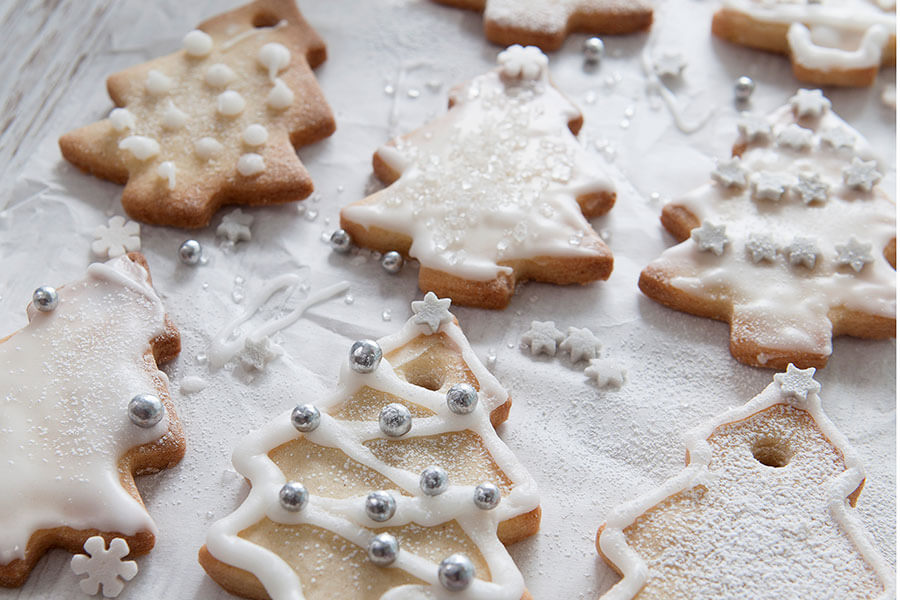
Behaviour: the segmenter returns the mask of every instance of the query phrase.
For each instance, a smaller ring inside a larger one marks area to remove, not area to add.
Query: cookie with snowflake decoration
[[[593,34],[626,34],[649,29],[653,19],[652,5],[644,0],[434,0],[442,4],[483,12],[485,35],[491,42],[505,46],[511,44],[534,45],[546,51],[553,51],[561,47],[569,33],[578,32]]]
[[[681,243],[669,249],[642,271],[638,285],[646,295],[673,309],[730,323],[731,353],[743,363],[781,369],[791,362],[799,366],[823,366],[832,352],[832,336],[840,335],[877,339],[895,337],[896,243],[895,203],[880,184],[879,165],[865,139],[832,111],[829,100],[818,90],[801,90],[768,118],[744,114],[738,123],[739,137],[730,160],[718,163],[711,182],[663,208],[661,222]]]
[[[168,392],[168,380],[156,365],[174,358],[180,350],[180,339],[152,285],[146,263],[141,254],[130,254],[90,266],[84,279],[53,290],[47,290],[28,307],[29,325],[0,341],[0,411],[4,415],[0,449],[4,457],[0,469],[4,492],[0,497],[0,585],[10,587],[22,585],[42,554],[55,546],[73,553],[81,552],[87,538],[100,535],[108,542],[122,537],[133,555],[146,553],[153,547],[157,530],[134,483],[133,476],[172,467],[184,454],[184,437]]]
[[[896,53],[896,8],[894,0],[843,0],[832,2],[798,2],[791,0],[723,0],[722,6],[715,14],[712,21],[712,32],[719,37],[738,44],[788,56],[792,62],[795,78],[816,85],[867,86],[873,83],[880,67],[894,65]]]
[[[324,139],[335,130],[334,119],[311,70],[326,59],[325,43],[301,16],[293,0],[259,0],[204,22],[184,37],[182,50],[111,75],[106,84],[115,106],[108,118],[61,136],[59,143],[63,156],[84,171],[125,185],[121,203],[130,217],[148,223],[192,228],[205,226],[219,207],[226,204],[265,205],[301,200],[313,191],[312,181],[294,148]]]
[[[377,341],[364,340],[354,343],[334,394],[323,399],[297,398],[303,403],[240,443],[233,456],[234,467],[252,483],[248,498],[231,514],[213,524],[198,559],[210,576],[228,591],[249,598],[374,600],[391,597],[517,600],[529,598],[522,576],[504,547],[537,532],[541,509],[533,480],[493,429],[507,417],[511,401],[506,391],[480,362],[444,302],[431,295],[413,305],[415,315],[395,334]]]
[[[415,131],[392,141],[374,153],[374,172],[388,187],[341,210],[341,225],[357,244],[383,252],[396,251],[419,261],[419,287],[453,299],[454,303],[491,308],[506,307],[518,281],[533,280],[559,284],[585,283],[608,278],[614,264],[611,252],[586,219],[607,213],[615,201],[615,187],[596,159],[584,150],[575,136],[582,124],[582,113],[550,83],[547,57],[536,47],[513,46],[498,55],[499,67],[451,91],[449,112]]]
[[[865,473],[856,452],[823,412],[813,368],[802,370],[790,365],[760,395],[687,434],[687,468],[651,492],[614,508],[597,535],[597,550],[623,578],[601,598],[605,600],[631,600],[709,598],[746,598],[769,599],[826,597],[886,600],[895,596],[894,572],[876,550],[853,509],[865,483]]]

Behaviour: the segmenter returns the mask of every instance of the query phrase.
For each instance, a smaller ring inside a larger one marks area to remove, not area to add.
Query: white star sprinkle
[[[798,118],[809,117],[818,117],[831,107],[831,103],[829,99],[824,96],[821,90],[817,89],[812,90],[806,89],[799,89],[795,95],[790,100],[790,104],[794,113]]]
[[[873,258],[871,254],[871,244],[864,244],[859,242],[855,237],[851,237],[847,244],[843,245],[836,245],[837,257],[837,261],[839,265],[850,266],[854,271],[859,272],[864,268],[866,264],[873,262]]]
[[[821,387],[819,383],[813,379],[816,369],[811,367],[806,369],[798,369],[791,362],[788,367],[785,373],[781,373],[774,375],[774,381],[779,384],[783,394],[794,397],[799,400],[807,400],[809,392],[817,393]]]
[[[744,188],[747,184],[747,173],[738,157],[734,157],[726,161],[718,163],[715,169],[711,174],[712,179],[726,187]]]
[[[795,237],[786,250],[790,264],[794,266],[802,265],[809,269],[813,269],[820,252],[814,239],[801,237]]]
[[[743,141],[748,142],[767,142],[771,140],[772,134],[771,126],[766,118],[744,112],[741,116],[737,125],[738,130]]]
[[[828,200],[828,195],[830,190],[829,185],[821,180],[818,173],[813,173],[811,176],[803,174],[799,174],[797,182],[793,187],[793,190],[805,204],[809,204],[813,202],[824,202]]]
[[[414,323],[424,326],[421,328],[429,334],[436,334],[443,324],[453,322],[453,315],[448,311],[451,304],[451,299],[447,298],[439,298],[432,292],[427,292],[422,301],[412,301],[411,308],[414,314],[415,312]]]
[[[238,208],[223,216],[222,220],[216,231],[217,236],[224,237],[231,243],[234,244],[240,241],[247,241],[251,240],[251,233],[250,226],[254,220],[253,215],[244,213],[240,208]]]
[[[284,351],[281,347],[273,343],[267,335],[258,340],[253,340],[249,335],[245,341],[244,349],[240,353],[239,358],[242,364],[245,368],[259,371],[263,371],[268,363],[282,355]]]
[[[655,57],[653,63],[654,70],[659,77],[670,77],[675,78],[680,76],[687,65],[686,59],[680,52],[674,51],[665,51]]]
[[[577,362],[592,359],[597,357],[597,353],[600,348],[600,342],[589,329],[569,327],[566,332],[566,337],[559,346],[560,351],[569,353],[572,362]]]
[[[584,374],[595,381],[600,388],[612,386],[618,388],[624,384],[626,373],[625,369],[606,359],[592,359],[589,366],[584,369]]]
[[[772,236],[765,234],[750,234],[745,246],[755,264],[765,260],[771,262],[775,260],[777,251],[777,247]]]
[[[820,137],[823,143],[835,149],[848,148],[852,150],[855,146],[856,142],[856,136],[845,127],[838,126],[827,130],[821,133]]]
[[[780,132],[777,136],[776,141],[779,146],[785,146],[797,151],[807,150],[811,148],[814,135],[813,131],[795,124],[791,124]]]
[[[845,184],[851,188],[863,191],[871,191],[874,185],[881,181],[882,175],[877,169],[877,165],[876,161],[864,161],[857,157],[854,157],[851,165],[843,169],[842,173]]]
[[[710,251],[719,256],[723,254],[725,246],[729,241],[726,235],[726,227],[723,225],[715,225],[708,221],[703,221],[701,227],[691,230],[691,238],[698,246],[703,251]]]
[[[795,184],[796,178],[788,173],[767,171],[762,171],[751,175],[751,183],[752,195],[754,199],[761,200],[780,201],[788,189]]]
[[[127,542],[121,538],[115,538],[111,541],[107,551],[105,539],[100,536],[92,536],[84,543],[84,549],[88,554],[77,554],[72,557],[70,564],[72,571],[77,575],[89,575],[79,581],[79,587],[86,595],[95,595],[102,590],[103,597],[114,598],[118,596],[124,588],[124,582],[132,579],[138,573],[138,567],[136,561],[125,561],[121,560],[130,553]]]
[[[521,341],[525,344],[529,346],[533,355],[544,353],[554,356],[557,351],[557,346],[565,337],[563,333],[557,329],[553,321],[542,322],[536,321],[532,321],[530,329],[521,336]]]
[[[132,252],[141,250],[140,225],[132,221],[127,221],[122,217],[117,215],[110,218],[107,226],[101,225],[94,230],[95,240],[91,243],[91,248],[94,255],[100,258],[116,258],[128,252]]]

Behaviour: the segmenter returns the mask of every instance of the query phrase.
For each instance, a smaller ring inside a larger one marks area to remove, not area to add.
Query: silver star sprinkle
[[[795,177],[787,173],[767,171],[762,171],[751,175],[751,186],[753,198],[759,200],[763,200],[780,201],[786,192],[796,181]]]
[[[852,150],[855,146],[856,142],[856,136],[845,127],[838,126],[828,129],[820,134],[821,139],[824,144],[830,146],[835,149],[848,148]]]
[[[552,321],[543,322],[537,321],[532,321],[530,329],[521,336],[521,341],[525,344],[529,346],[533,355],[544,353],[554,356],[557,351],[557,346],[565,337],[563,333],[555,327],[555,323]]]
[[[779,146],[785,146],[797,151],[809,149],[812,145],[814,135],[812,130],[800,126],[796,124],[791,124],[780,132],[777,136],[776,141]]]
[[[626,373],[625,369],[606,359],[591,359],[589,366],[584,369],[584,374],[595,381],[599,387],[607,387],[612,386],[618,388],[624,384]]]
[[[600,342],[589,329],[569,327],[566,332],[566,337],[559,346],[560,351],[569,353],[572,362],[577,362],[592,359],[597,357],[597,353],[600,347]]]
[[[725,232],[727,228],[723,225],[714,225],[708,221],[703,221],[701,227],[691,230],[691,238],[699,247],[703,251],[710,251],[719,256],[723,254],[725,246],[729,241]]]
[[[251,240],[251,233],[250,226],[254,220],[254,216],[250,214],[245,214],[239,207],[225,215],[216,230],[216,235],[225,238],[232,244],[242,241],[247,241]]]
[[[881,181],[882,175],[877,169],[877,165],[876,161],[864,161],[857,157],[854,157],[851,165],[843,169],[842,173],[845,184],[851,188],[863,191],[871,191],[874,185]]]
[[[830,189],[828,184],[821,180],[818,173],[814,173],[811,175],[800,174],[796,183],[793,187],[793,190],[805,204],[809,204],[813,202],[823,202],[827,201]]]
[[[665,51],[655,57],[653,63],[654,70],[659,77],[670,77],[675,78],[680,76],[687,65],[685,58],[680,52],[674,51]]]
[[[413,301],[411,304],[411,310],[415,313],[414,322],[419,325],[423,325],[423,330],[427,330],[426,333],[432,334],[437,333],[441,326],[452,321],[454,316],[448,311],[451,304],[451,299],[447,298],[440,299],[432,292],[427,292],[422,301]]]
[[[809,269],[813,269],[820,252],[813,238],[795,237],[786,250],[790,264],[794,266],[802,265]]]
[[[738,157],[733,157],[727,161],[718,163],[715,169],[711,174],[712,179],[726,187],[744,188],[747,184],[747,173]]]
[[[748,252],[749,252],[754,263],[758,263],[763,260],[772,262],[776,259],[777,247],[772,237],[767,234],[750,234],[745,245]]]
[[[837,257],[837,261],[839,265],[850,266],[854,271],[859,272],[864,268],[866,264],[873,262],[873,258],[871,254],[871,244],[864,244],[858,241],[855,237],[851,237],[847,244],[841,245],[836,245]]]
[[[771,126],[766,118],[744,112],[741,116],[737,125],[738,130],[743,141],[748,142],[767,142],[771,140],[772,134]]]
[[[793,397],[799,400],[807,400],[809,392],[817,393],[821,387],[819,383],[813,379],[816,369],[812,367],[805,369],[799,369],[790,363],[785,373],[781,373],[774,375],[774,381],[779,384],[783,394]]]
[[[824,96],[821,90],[817,89],[812,90],[806,89],[799,89],[795,95],[789,101],[793,111],[798,118],[809,117],[818,117],[831,107],[831,103],[829,99]]]

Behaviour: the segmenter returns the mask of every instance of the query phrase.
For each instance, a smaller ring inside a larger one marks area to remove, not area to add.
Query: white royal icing
[[[183,42],[183,48],[186,54],[195,57],[205,57],[211,53],[213,46],[213,39],[206,33],[199,30],[194,30],[185,35]]]
[[[606,13],[609,9],[610,0],[485,0],[480,3],[484,6],[484,19],[501,27],[552,34],[566,31],[571,17],[576,14]],[[626,11],[634,7],[645,5],[642,0],[630,0],[620,6]]]
[[[118,145],[118,149],[128,151],[137,159],[141,161],[145,161],[159,154],[160,150],[159,143],[154,139],[150,137],[137,135],[131,135],[121,140]]]
[[[646,495],[613,509],[598,539],[598,547],[624,578],[603,596],[603,600],[630,600],[642,591],[675,600],[733,597],[767,599],[828,597],[893,599],[894,595],[893,572],[876,550],[860,522],[851,512],[846,499],[864,483],[865,474],[858,456],[822,410],[818,383],[810,378],[815,369],[799,370],[791,365],[758,396],[687,434],[688,465],[681,473]],[[767,466],[753,456],[753,443],[774,443],[793,434],[802,439],[784,439],[793,454],[784,467]],[[664,551],[651,557],[639,553],[633,543],[643,544],[643,536],[668,536]],[[803,410],[811,422],[799,429],[786,420]],[[692,585],[689,592],[679,587],[676,578],[690,578]],[[772,425],[753,425],[754,419],[771,419]],[[668,504],[676,494],[685,503]],[[690,531],[681,537],[677,531]]]
[[[407,235],[413,240],[409,252],[421,265],[468,279],[485,281],[513,269],[500,263],[539,256],[595,256],[599,251],[596,245],[581,243],[598,238],[575,201],[578,196],[615,190],[611,182],[570,131],[567,124],[581,113],[551,85],[545,68],[537,80],[504,78],[500,67],[465,84],[454,93],[455,105],[444,115],[378,150],[378,156],[402,176],[390,186],[363,202],[345,207],[341,215],[368,228],[374,226]]]
[[[289,65],[291,56],[289,50],[282,44],[275,42],[271,42],[262,46],[257,55],[257,60],[268,72],[270,80],[274,82],[278,74]]]
[[[126,109],[122,108],[115,108],[110,112],[109,119],[114,130],[118,132],[134,129],[136,121],[134,115]]]
[[[185,112],[181,110],[170,100],[169,100],[162,116],[162,124],[165,129],[172,130],[176,130],[181,128],[187,123],[188,116]]]
[[[839,307],[887,318],[895,318],[896,273],[881,253],[895,235],[895,205],[881,187],[855,189],[845,184],[843,170],[857,163],[859,157],[872,158],[872,152],[860,136],[855,145],[857,156],[822,143],[821,132],[850,127],[826,106],[821,117],[802,119],[808,142],[798,149],[763,139],[749,144],[739,163],[749,173],[775,172],[794,176],[797,183],[780,198],[762,197],[752,189],[727,187],[721,183],[707,184],[675,202],[703,221],[726,225],[730,243],[718,254],[702,251],[691,239],[669,249],[649,267],[669,274],[671,284],[700,300],[721,302],[724,293],[734,304],[734,321],[756,323],[751,329],[757,343],[767,347],[830,355],[832,331],[829,310]],[[875,260],[857,273],[841,266],[836,246],[846,244],[850,235],[872,245]],[[745,243],[752,235],[768,234],[780,250],[775,260],[755,262]],[[777,138],[785,132],[800,129],[791,106],[781,107],[768,119]]]
[[[424,581],[425,585],[405,585],[386,592],[383,598],[456,598],[470,600],[519,600],[525,590],[523,578],[496,534],[499,523],[533,511],[539,504],[533,479],[496,434],[490,420],[490,412],[507,401],[507,392],[478,360],[457,324],[447,321],[439,329],[459,351],[478,382],[479,401],[472,413],[460,416],[448,410],[445,393],[414,385],[399,377],[386,357],[375,371],[368,374],[355,373],[345,363],[341,371],[338,390],[331,397],[315,403],[321,412],[321,424],[312,432],[300,435],[290,422],[290,410],[240,443],[233,456],[234,468],[252,482],[249,496],[235,512],[213,524],[207,538],[208,551],[217,559],[255,574],[273,600],[303,600],[302,584],[291,567],[270,550],[237,536],[240,531],[266,518],[281,524],[311,524],[339,535],[349,543],[364,549],[374,535],[371,528],[399,526],[414,522],[423,527],[433,527],[455,520],[480,551],[488,566],[491,580],[475,579],[466,590],[449,594],[438,581],[438,563],[401,546],[397,560],[391,566]],[[375,421],[336,420],[329,413],[338,410],[347,399],[364,385],[429,409],[434,416],[414,417],[411,431],[403,439],[467,430],[477,435],[492,459],[512,483],[494,510],[479,510],[472,501],[474,486],[453,484],[441,496],[425,496],[419,486],[420,473],[383,463],[363,444],[366,440],[387,439]],[[383,475],[404,494],[394,493],[397,506],[395,515],[383,523],[372,522],[363,511],[365,497],[331,498],[311,494],[308,505],[298,512],[288,512],[279,505],[278,492],[287,477],[269,457],[267,452],[300,436],[317,445],[341,449],[349,458]],[[410,319],[399,333],[378,341],[385,355],[423,334],[421,326]]]
[[[210,137],[203,137],[195,142],[194,145],[195,154],[202,160],[210,160],[218,154],[224,149],[224,146],[214,138]]]
[[[145,82],[145,88],[147,92],[154,96],[162,95],[168,92],[173,86],[173,82],[171,78],[157,70],[153,69],[148,72]]]
[[[265,163],[263,157],[256,153],[247,153],[240,156],[237,163],[237,171],[242,175],[247,177],[257,175],[265,170]]]
[[[246,100],[237,92],[232,90],[228,90],[217,96],[216,104],[218,113],[225,116],[232,117],[239,115],[243,111],[246,106]]]
[[[234,71],[228,65],[221,63],[217,63],[210,66],[205,73],[205,81],[211,86],[217,88],[223,88],[238,78]]]
[[[275,110],[284,110],[293,104],[294,98],[294,92],[285,84],[281,78],[275,78],[272,88],[266,98],[266,105]]]
[[[167,188],[170,190],[174,190],[176,186],[176,167],[174,162],[170,161],[164,161],[157,166],[157,175],[166,182]]]
[[[242,133],[242,139],[244,143],[250,146],[260,146],[266,143],[268,139],[268,131],[263,125],[257,124],[252,124],[247,126]]]
[[[156,380],[165,374],[147,368],[145,355],[150,351],[149,341],[165,332],[163,304],[148,282],[148,273],[125,256],[89,266],[85,279],[59,287],[59,306],[52,312],[39,312],[29,307],[29,324],[0,344],[0,410],[3,416],[0,443],[0,477],[5,491],[0,496],[0,565],[24,557],[27,543],[35,531],[65,526],[78,530],[95,529],[130,535],[143,531],[157,532],[144,506],[121,486],[118,462],[129,449],[161,439],[168,431],[168,418],[147,429],[132,425],[127,412],[128,403],[137,393],[156,393]]]

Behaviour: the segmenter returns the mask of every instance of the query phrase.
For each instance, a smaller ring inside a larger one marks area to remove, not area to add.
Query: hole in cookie
[[[787,465],[792,457],[792,453],[787,442],[780,439],[764,438],[757,441],[753,446],[751,450],[754,457],[757,461],[764,465],[775,468],[781,468]]]
[[[404,374],[405,378],[411,384],[433,391],[440,390],[444,383],[444,374],[443,370],[437,369],[420,368],[407,370]]]
[[[278,24],[279,18],[274,14],[267,12],[262,12],[255,15],[252,21],[252,25],[256,28],[273,27]]]

